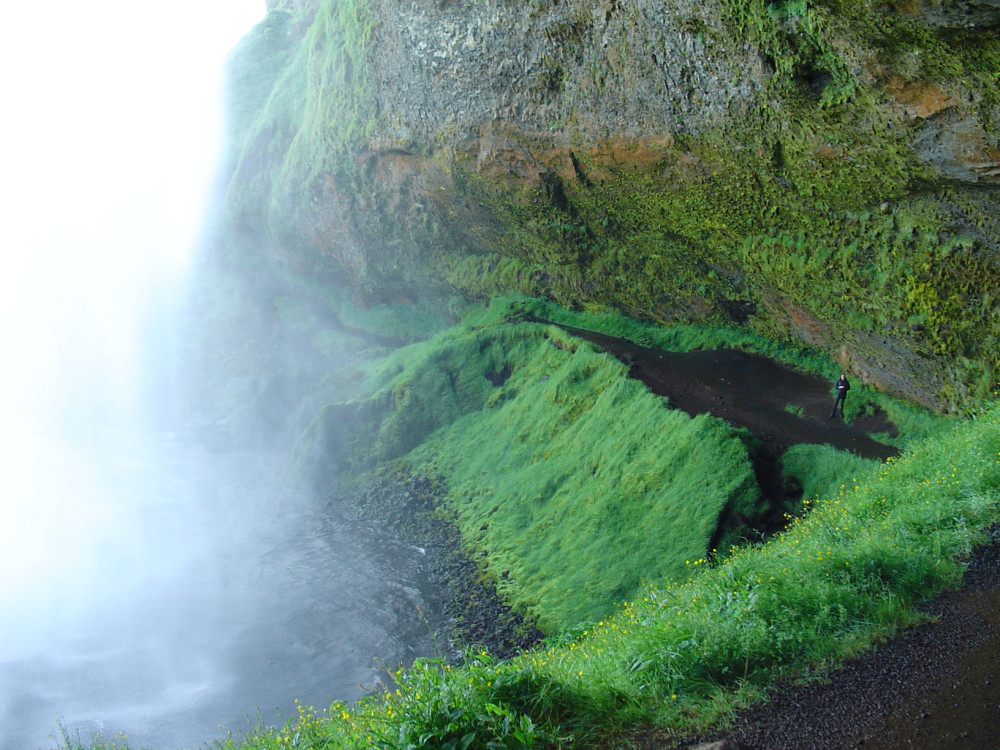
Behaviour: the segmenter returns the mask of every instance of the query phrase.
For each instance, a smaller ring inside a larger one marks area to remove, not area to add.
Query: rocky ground
[[[363,486],[342,489],[327,499],[331,502],[350,502],[365,517],[384,525],[401,541],[424,550],[430,577],[442,592],[443,598],[438,604],[444,616],[445,626],[441,636],[453,660],[460,661],[463,647],[483,646],[495,657],[506,658],[527,648],[542,638],[543,634],[501,601],[490,579],[483,574],[483,567],[463,551],[458,530],[434,512],[436,498],[443,490],[439,482],[426,477],[396,474],[381,477]]]

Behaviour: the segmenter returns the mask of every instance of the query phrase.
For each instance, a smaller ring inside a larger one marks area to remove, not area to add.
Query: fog
[[[257,712],[268,722],[291,713],[296,697],[320,706],[331,700],[356,698],[379,679],[378,662],[404,661],[431,649],[431,637],[418,611],[427,590],[418,553],[352,516],[282,484],[283,456],[260,449],[208,450],[174,419],[176,357],[181,347],[178,314],[195,271],[210,191],[221,148],[224,57],[265,11],[263,0],[215,0],[162,4],[112,0],[97,5],[66,2],[15,5],[5,13],[2,65],[6,100],[2,137],[4,223],[0,283],[0,478],[0,747],[10,750],[58,746],[61,732],[83,739],[125,733],[135,746],[192,747],[244,727]]]

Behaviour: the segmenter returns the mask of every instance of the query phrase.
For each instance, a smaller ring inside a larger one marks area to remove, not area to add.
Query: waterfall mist
[[[265,11],[261,2],[231,0],[149,9],[119,0],[95,6],[68,2],[14,8],[8,16],[1,66],[13,106],[4,122],[5,248],[0,289],[0,333],[5,356],[0,382],[5,493],[0,530],[0,650],[11,651],[64,620],[80,595],[92,599],[108,566],[129,566],[127,509],[110,505],[109,471],[117,457],[140,449],[156,411],[169,399],[167,371],[175,345],[167,321],[180,296],[194,254],[220,146],[223,61],[228,50]],[[109,546],[120,559],[107,559]]]
[[[0,663],[10,664],[53,651],[93,631],[94,623],[120,623],[122,603],[133,600],[139,588],[155,585],[149,578],[153,548],[144,524],[139,482],[123,476],[122,466],[154,466],[148,443],[154,408],[170,396],[154,389],[165,384],[173,341],[155,326],[179,295],[193,254],[221,133],[222,63],[227,50],[264,10],[257,2],[220,2],[213,12],[195,14],[193,4],[151,10],[125,1],[93,5],[63,2],[40,7],[18,6],[9,14],[2,66],[19,116],[5,120],[3,144],[8,209],[0,323],[5,356],[1,382],[4,491],[0,535]],[[24,708],[6,680],[0,689],[5,727],[16,725]],[[79,661],[85,649],[70,649]]]
[[[390,665],[432,649],[426,623],[416,614],[426,583],[411,551],[352,517],[284,487],[281,457],[246,448],[220,454],[179,437],[171,426],[175,356],[181,345],[175,321],[194,262],[220,146],[223,61],[230,48],[265,12],[263,0],[222,0],[154,6],[116,0],[96,5],[63,2],[11,8],[4,20],[9,36],[0,54],[14,115],[4,121],[5,246],[0,277],[0,440],[0,746],[9,750],[56,746],[60,730],[75,738],[126,732],[131,744],[160,747],[194,747],[226,730],[242,729],[257,711],[267,720],[292,713],[294,698],[316,702],[357,698],[377,677],[376,657]]]

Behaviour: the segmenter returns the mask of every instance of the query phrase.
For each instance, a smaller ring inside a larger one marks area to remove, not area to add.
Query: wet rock
[[[940,0],[911,0],[904,3],[892,3],[890,7],[895,12],[916,16],[930,26],[971,29],[976,28],[986,29],[1000,27],[1000,0],[953,0],[949,2],[940,2]]]
[[[912,145],[921,158],[936,169],[945,178],[971,183],[988,182],[1000,182],[1000,149],[995,139],[991,138],[975,119],[954,109],[945,109],[927,120],[918,133]]]

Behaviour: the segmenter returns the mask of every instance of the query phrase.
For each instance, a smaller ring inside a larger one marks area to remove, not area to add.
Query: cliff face
[[[997,208],[1000,185],[1000,1],[916,2],[705,0],[476,0],[337,0],[273,0],[268,16],[233,56],[232,126],[236,145],[228,204],[233,232],[246,252],[264,252],[300,274],[334,260],[359,303],[405,302],[427,306],[514,290],[653,320],[743,325],[827,351],[868,382],[936,408],[951,408],[989,394],[997,382],[1000,329]]]

